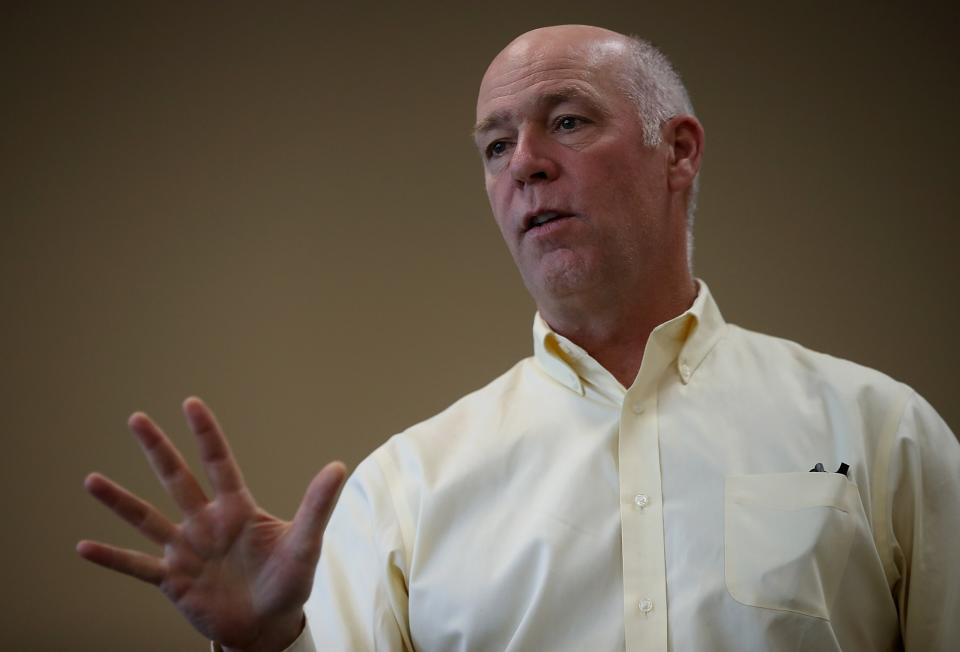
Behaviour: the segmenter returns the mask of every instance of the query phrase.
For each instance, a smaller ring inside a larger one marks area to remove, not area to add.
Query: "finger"
[[[187,465],[182,456],[158,426],[145,414],[139,412],[131,415],[128,424],[131,430],[135,434],[155,473],[178,506],[186,514],[196,513],[208,503],[201,487]]]
[[[212,411],[197,397],[190,397],[183,402],[183,411],[191,428],[197,437],[201,460],[206,473],[215,492],[219,494],[240,491],[244,486],[242,474],[232,454],[226,439]]]
[[[81,557],[96,564],[155,585],[159,585],[165,576],[165,565],[161,559],[137,551],[124,549],[94,541],[83,540],[78,543],[76,548]]]
[[[88,475],[84,483],[87,491],[121,518],[133,526],[155,543],[164,544],[172,540],[176,534],[176,527],[154,507],[128,491],[108,478],[96,473]]]
[[[296,513],[291,534],[291,544],[294,555],[299,559],[314,565],[319,557],[323,534],[346,477],[346,469],[342,462],[330,462],[312,480]]]

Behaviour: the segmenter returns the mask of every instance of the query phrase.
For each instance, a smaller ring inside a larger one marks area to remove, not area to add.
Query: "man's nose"
[[[510,162],[510,172],[519,185],[523,186],[527,184],[551,181],[557,177],[558,165],[550,153],[550,145],[534,134],[521,134],[513,150]]]

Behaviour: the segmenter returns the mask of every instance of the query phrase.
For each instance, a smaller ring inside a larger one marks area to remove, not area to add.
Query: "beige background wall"
[[[197,392],[217,409],[255,492],[267,507],[289,516],[310,476],[330,457],[354,464],[385,438],[491,379],[529,351],[532,308],[489,214],[469,136],[477,83],[489,59],[515,34],[542,23],[589,22],[643,34],[670,52],[687,81],[707,131],[707,155],[697,233],[696,271],[709,282],[728,319],[879,368],[919,389],[958,429],[957,270],[957,16],[933,5],[921,10],[892,2],[714,5],[598,2],[325,5],[320,3],[4,3],[0,13],[0,220],[0,418],[3,439],[2,648],[7,649],[203,650],[203,643],[151,588],[84,564],[72,552],[78,537],[98,537],[126,545],[143,544],[81,491],[82,477],[98,468],[169,509],[123,424],[130,410],[146,409],[193,455],[178,409],[181,398]]]

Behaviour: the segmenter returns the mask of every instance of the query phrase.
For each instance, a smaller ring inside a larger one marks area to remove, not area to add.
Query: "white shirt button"
[[[691,374],[691,370],[687,362],[682,361],[679,368],[680,373],[684,380],[688,380]]]
[[[638,510],[642,510],[649,505],[650,500],[648,496],[644,494],[637,494],[634,498],[634,505]]]
[[[637,415],[641,414],[645,411],[645,407],[642,402],[639,401],[632,404],[631,408],[633,412]]]
[[[654,604],[652,600],[645,598],[639,602],[638,607],[641,612],[645,615],[649,614],[654,609]]]

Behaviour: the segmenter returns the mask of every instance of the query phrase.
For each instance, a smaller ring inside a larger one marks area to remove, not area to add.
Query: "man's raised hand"
[[[76,547],[84,559],[158,586],[200,633],[230,649],[277,651],[292,643],[303,627],[302,607],[310,593],[320,552],[322,535],[347,472],[341,462],[332,462],[322,469],[311,482],[292,522],[280,520],[258,507],[248,489],[212,412],[198,398],[189,398],[182,404],[186,419],[197,438],[201,461],[215,496],[209,499],[179,453],[159,427],[143,413],[132,414],[128,423],[161,483],[183,513],[182,523],[173,523],[152,506],[104,476],[93,472],[86,479],[85,488],[97,499],[155,543],[163,545],[163,556],[154,556],[84,539]]]

